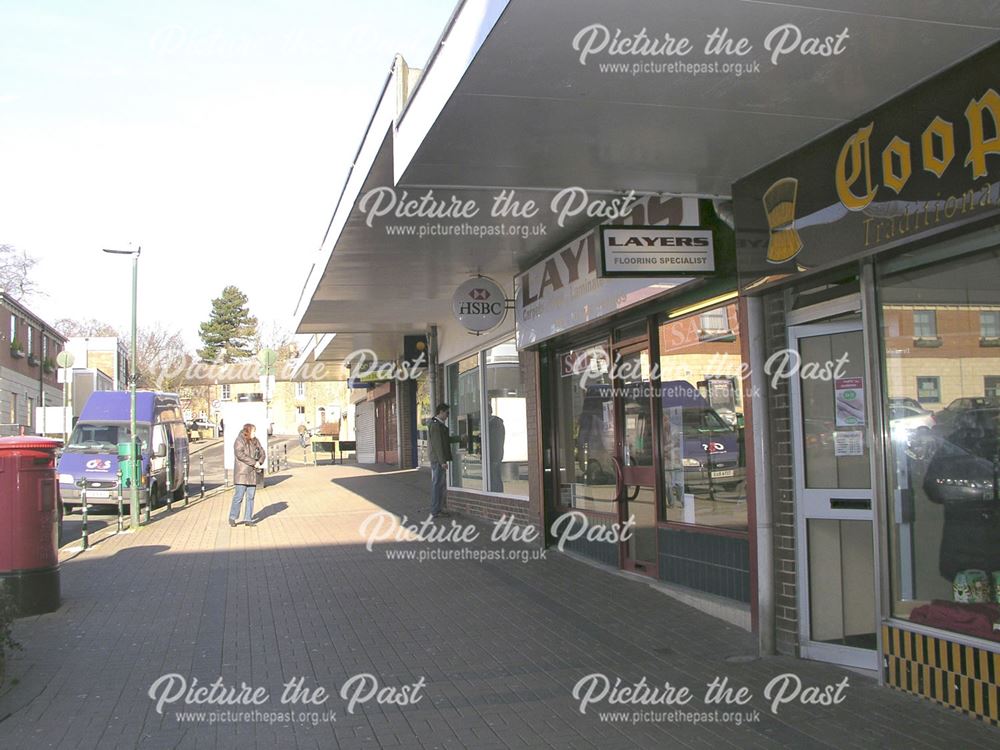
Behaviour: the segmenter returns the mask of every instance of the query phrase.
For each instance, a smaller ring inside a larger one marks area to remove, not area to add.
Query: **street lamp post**
[[[130,462],[131,466],[130,511],[130,527],[134,530],[138,528],[140,523],[140,515],[138,491],[138,485],[140,474],[140,459],[137,446],[142,445],[138,439],[136,417],[136,396],[137,374],[136,366],[137,332],[137,284],[138,262],[141,251],[141,246],[134,251],[102,249],[104,253],[132,256],[131,337],[129,375],[130,405]],[[152,500],[148,497],[147,502]]]

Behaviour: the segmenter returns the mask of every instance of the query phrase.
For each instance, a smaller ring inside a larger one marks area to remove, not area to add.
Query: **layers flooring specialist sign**
[[[649,299],[690,280],[684,277],[663,279],[659,281],[634,278],[600,278],[599,273],[598,231],[594,230],[570,243],[515,278],[515,303],[517,347],[521,349]],[[697,198],[646,198],[641,201],[627,218],[633,225],[697,225],[699,217]]]
[[[601,230],[601,263],[599,271],[602,277],[617,276],[633,276],[652,277],[712,274],[715,270],[714,246],[711,229],[676,227],[626,227],[604,226]]]

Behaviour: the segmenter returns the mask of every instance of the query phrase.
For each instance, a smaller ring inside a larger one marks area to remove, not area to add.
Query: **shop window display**
[[[981,345],[983,332],[992,333],[992,312],[1000,302],[1000,251],[993,250],[979,255],[887,273],[879,281],[884,365],[889,404],[897,405],[916,401],[920,407],[937,409],[917,414],[888,412],[890,443],[890,518],[893,616],[978,637],[1000,640],[1000,440],[1000,403],[995,392],[1000,379],[1000,349]],[[928,335],[930,319],[941,345],[929,349],[912,345],[915,340]]]
[[[485,368],[487,403],[487,489],[492,492],[528,497],[528,448],[526,398],[515,341],[512,339],[486,351],[486,364]]]
[[[746,482],[742,386],[743,372],[736,307],[733,303],[686,318],[666,321],[659,326],[664,492],[661,514],[663,520],[743,530],[747,528]]]

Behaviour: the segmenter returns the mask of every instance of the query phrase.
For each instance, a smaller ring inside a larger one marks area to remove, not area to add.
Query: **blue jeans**
[[[240,506],[245,494],[246,500],[244,522],[251,522],[253,514],[253,508],[256,489],[256,485],[250,485],[236,484],[229,516],[230,521],[236,521],[239,515],[240,510]]]
[[[447,464],[432,462],[431,466],[432,492],[431,515],[436,515],[442,511],[445,498],[447,483]]]

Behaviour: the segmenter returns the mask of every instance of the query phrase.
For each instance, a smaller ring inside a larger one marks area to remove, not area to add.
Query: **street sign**
[[[73,371],[71,367],[60,367],[57,371],[57,383],[64,384],[69,384],[73,382]]]
[[[57,365],[62,368],[71,368],[74,363],[74,355],[68,351],[62,351],[57,355],[56,360]]]

